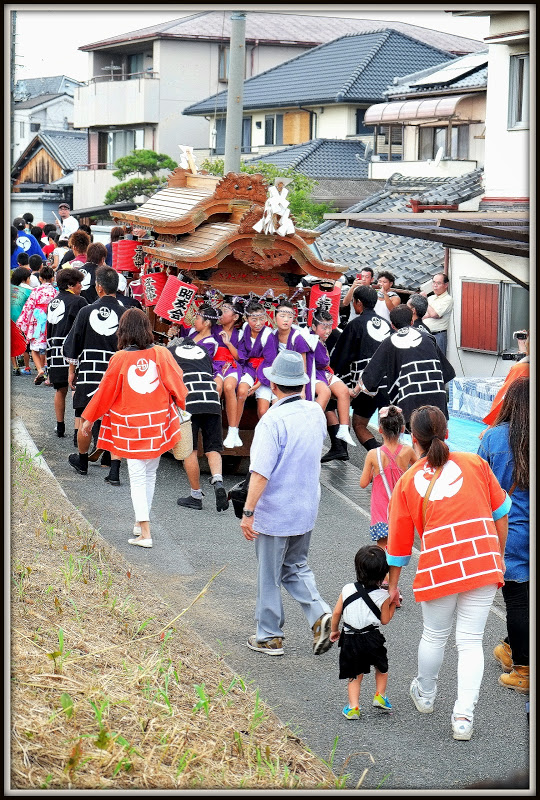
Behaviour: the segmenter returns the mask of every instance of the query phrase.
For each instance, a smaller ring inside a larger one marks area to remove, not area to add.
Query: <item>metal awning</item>
[[[397,101],[372,105],[365,111],[364,123],[370,125],[400,122],[423,121],[445,119],[457,119],[465,121],[470,121],[467,116],[459,116],[457,108],[462,99],[470,99],[470,95],[454,95],[434,98]]]

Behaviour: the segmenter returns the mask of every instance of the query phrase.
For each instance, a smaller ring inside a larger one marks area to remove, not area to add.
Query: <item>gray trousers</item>
[[[283,638],[284,611],[281,594],[282,584],[292,597],[299,602],[311,628],[323,613],[328,613],[332,610],[319,594],[313,573],[307,563],[307,559],[312,531],[304,534],[290,537],[261,534],[255,539],[255,546],[258,563],[257,586],[257,598],[255,616],[257,624],[256,635],[257,641],[265,641],[275,637]]]

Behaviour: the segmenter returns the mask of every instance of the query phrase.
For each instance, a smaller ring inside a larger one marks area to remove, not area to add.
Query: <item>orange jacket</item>
[[[182,379],[182,370],[165,347],[156,346],[143,350],[122,350],[112,356],[97,390],[84,411],[83,418],[92,422],[103,417],[97,445],[120,457],[139,459],[155,458],[173,447],[181,438],[179,417],[175,405],[184,408],[187,391]]]
[[[510,384],[518,378],[523,377],[529,377],[530,371],[528,361],[520,361],[511,368],[502,386],[497,393],[493,401],[491,409],[483,420],[485,424],[492,426],[502,405]]]
[[[411,557],[415,528],[421,539],[421,549],[413,589],[416,601],[425,601],[491,584],[503,585],[503,577],[499,541],[494,521],[507,514],[511,506],[511,500],[499,484],[488,463],[475,453],[452,453],[436,481],[427,504],[425,530],[422,523],[422,503],[434,470],[426,465],[426,458],[422,458],[409,468],[399,480],[393,490],[389,506],[389,533],[387,545],[387,560],[390,565],[405,566]]]

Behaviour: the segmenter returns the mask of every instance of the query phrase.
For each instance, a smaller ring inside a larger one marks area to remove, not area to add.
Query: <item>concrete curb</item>
[[[14,417],[10,424],[12,440],[18,445],[30,456],[35,459],[37,465],[46,471],[55,482],[62,495],[67,498],[67,495],[38,449],[30,435],[22,419],[18,417]]]

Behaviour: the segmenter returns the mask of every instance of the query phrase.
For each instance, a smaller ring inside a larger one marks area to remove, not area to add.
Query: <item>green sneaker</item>
[[[373,700],[373,706],[381,709],[385,711],[392,711],[392,706],[387,697],[380,694],[381,693],[376,693]]]
[[[348,719],[360,719],[360,711],[359,707],[351,708],[348,703],[342,710],[343,715]]]

